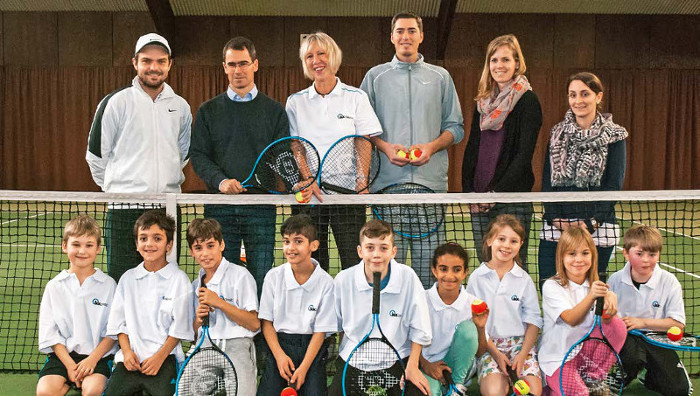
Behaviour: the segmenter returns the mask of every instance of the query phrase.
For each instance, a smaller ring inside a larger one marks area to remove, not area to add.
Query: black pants
[[[359,233],[366,220],[366,210],[364,205],[317,205],[315,206],[293,206],[293,214],[305,213],[311,217],[316,225],[319,244],[319,249],[311,255],[317,260],[325,271],[329,272],[329,225],[332,230],[338,252],[342,269],[346,269],[360,262],[357,252],[357,247],[359,243]]]
[[[641,369],[646,368],[646,375],[643,383],[646,388],[660,393],[666,396],[673,396],[688,395],[691,387],[688,375],[676,352],[672,350],[652,345],[646,342],[639,336],[628,334],[624,345],[619,354],[625,373],[625,381],[626,385],[636,378]]]
[[[342,358],[338,357],[336,361],[336,373],[328,390],[328,396],[343,396],[343,391],[342,380],[344,367],[346,362]],[[405,381],[405,389],[404,396],[422,396],[423,394],[411,381]],[[401,396],[401,391],[398,385],[385,391],[388,396]],[[407,365],[408,358],[406,358],[402,360],[405,368],[406,363]],[[349,394],[346,396],[355,396],[350,394]],[[398,360],[396,366],[398,365]]]
[[[108,382],[105,390],[103,396],[117,396],[132,395],[138,392],[143,391],[152,396],[171,395],[175,394],[175,382],[177,377],[176,362],[175,356],[171,354],[166,358],[156,376],[149,376],[137,371],[128,371],[122,362],[118,362]]]

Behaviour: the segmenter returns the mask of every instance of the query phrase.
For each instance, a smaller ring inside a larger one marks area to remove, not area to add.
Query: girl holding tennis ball
[[[520,266],[521,259],[519,253],[526,235],[524,228],[515,216],[508,214],[501,214],[492,221],[483,240],[483,254],[485,261],[470,276],[467,288],[468,292],[483,299],[491,311],[485,328],[489,336],[486,351],[479,359],[477,365],[480,390],[483,395],[507,395],[509,388],[508,366],[512,368],[520,379],[524,379],[530,386],[530,394],[540,395],[542,390],[539,364],[534,346],[542,323],[537,293],[532,279]]]
[[[430,385],[431,395],[442,395],[445,382],[443,370],[449,370],[457,387],[462,386],[471,374],[475,357],[481,356],[486,350],[486,338],[485,327],[489,313],[488,309],[473,315],[470,307],[478,298],[464,290],[463,284],[468,274],[467,264],[469,257],[465,249],[456,243],[447,243],[437,248],[432,259],[432,274],[438,280],[431,289],[425,291],[428,304],[433,338],[432,344],[423,348],[420,360],[420,366]]]

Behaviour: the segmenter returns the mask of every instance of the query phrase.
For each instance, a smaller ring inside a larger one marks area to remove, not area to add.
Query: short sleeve
[[[49,353],[53,351],[51,347],[57,344],[66,344],[66,339],[60,333],[58,325],[54,317],[54,310],[51,291],[54,284],[49,282],[44,291],[40,306],[38,343],[40,352],[45,353]]]
[[[118,335],[122,333],[128,334],[128,330],[126,324],[124,290],[125,288],[124,283],[129,279],[123,275],[117,286],[109,316],[106,332],[106,336],[107,336],[116,340]]]
[[[334,286],[332,278],[328,277],[321,292],[321,300],[312,328],[313,332],[317,332],[334,333],[338,331],[338,324],[336,315],[334,293]]]
[[[236,291],[239,303],[238,308],[250,312],[258,310],[257,286],[253,277],[248,271],[241,271],[243,275]]]
[[[541,329],[543,325],[543,319],[541,315],[537,294],[534,283],[528,275],[526,278],[527,282],[523,295],[522,314],[522,318],[523,322],[535,325],[536,326]]]
[[[356,110],[355,127],[357,135],[364,135],[377,136],[382,134],[382,128],[374,110],[369,101],[367,94],[363,91],[359,91],[360,96],[357,100],[356,105],[357,106]]]
[[[429,345],[432,341],[432,331],[429,311],[422,284],[415,272],[411,271],[410,278],[406,280],[411,282],[411,287],[407,290],[410,296],[408,299],[410,306],[409,328],[408,337],[410,341],[424,346]]]
[[[681,284],[673,275],[669,274],[673,281],[670,290],[669,296],[665,310],[665,317],[669,317],[681,323],[686,324],[686,318],[684,306],[684,301],[683,301]]]
[[[269,271],[266,275],[263,284],[262,288],[263,288],[260,300],[260,304],[258,312],[258,318],[262,320],[266,320],[274,323],[274,294],[275,290],[274,283],[274,271]]]
[[[542,292],[543,296],[542,301],[544,315],[555,323],[559,320],[561,313],[574,307],[564,288],[559,285],[555,280],[547,280],[543,286]]]
[[[173,320],[168,331],[169,336],[183,340],[190,341],[194,339],[194,333],[192,325],[194,320],[194,308],[192,302],[194,295],[192,287],[186,274],[180,271],[173,278],[173,288],[175,288],[172,316]]]

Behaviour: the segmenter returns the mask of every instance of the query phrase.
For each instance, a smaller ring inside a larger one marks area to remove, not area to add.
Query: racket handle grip
[[[603,312],[604,302],[604,297],[598,297],[596,298],[596,302],[595,315],[597,316],[601,316]]]
[[[380,306],[381,276],[381,272],[373,272],[373,289],[372,312],[374,314],[378,314]]]
[[[205,281],[206,273],[201,276],[201,280],[200,285],[201,287],[206,288],[207,287]],[[203,318],[203,322],[202,326],[205,327],[209,327],[209,317],[208,315]]]
[[[509,376],[511,380],[513,385],[519,380],[519,379],[515,371],[511,366],[507,366],[507,371]]]
[[[450,371],[446,370],[443,370],[442,374],[448,386],[453,386],[454,384],[453,378],[452,377]]]

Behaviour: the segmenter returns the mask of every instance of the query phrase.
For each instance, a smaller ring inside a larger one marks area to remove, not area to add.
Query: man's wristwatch
[[[591,218],[591,219],[584,220],[585,225],[586,223],[587,229],[591,234],[596,231],[599,227],[599,225],[596,219],[595,218]]]

